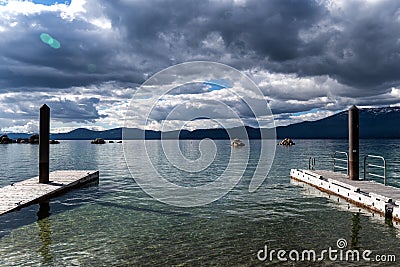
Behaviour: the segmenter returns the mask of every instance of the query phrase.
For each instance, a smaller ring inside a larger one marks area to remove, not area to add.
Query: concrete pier
[[[349,147],[348,153],[339,151],[334,152],[333,157],[333,171],[321,170],[315,170],[315,158],[309,158],[309,170],[296,169],[292,169],[290,173],[291,178],[295,180],[312,186],[331,195],[336,195],[352,203],[357,205],[379,213],[388,218],[400,221],[400,188],[389,186],[386,185],[386,161],[382,156],[368,155],[364,156],[364,180],[359,180],[359,111],[357,107],[353,105],[348,112],[348,125]],[[382,166],[375,164],[367,164],[367,158],[373,158],[382,160],[383,164]],[[367,170],[367,167],[379,168],[383,170],[383,175],[377,174]],[[367,175],[383,179],[383,183],[379,183],[375,181],[366,180]],[[336,166],[336,161],[346,161],[347,167],[340,166]],[[346,160],[335,158],[339,153],[348,157]],[[345,170],[347,174],[335,172],[336,169]],[[310,164],[310,159],[313,159],[313,164]]]
[[[19,182],[0,188],[0,215],[4,214],[41,201],[45,201],[57,195],[63,194],[72,189],[92,182],[98,181],[99,177],[99,171],[89,171],[83,170],[81,171],[54,171],[49,174],[49,181],[46,183],[40,183],[38,177],[35,177]]]
[[[385,216],[385,217],[400,221],[400,188],[389,186],[373,181],[364,181],[350,180],[346,174],[323,170],[310,170],[292,169],[290,173],[291,178],[310,185],[329,194],[338,196],[356,205],[369,209]]]

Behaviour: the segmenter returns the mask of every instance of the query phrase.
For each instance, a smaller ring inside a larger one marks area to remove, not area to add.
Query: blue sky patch
[[[64,4],[69,6],[70,5],[72,0],[63,0],[65,1],[59,0],[29,0],[31,1],[26,0],[29,2],[32,2],[36,4],[40,4],[44,5],[49,6],[57,4]],[[0,5],[4,5],[3,6],[7,5],[9,1],[7,0],[0,0]]]
[[[219,90],[227,88],[232,88],[232,85],[227,81],[223,79],[215,79],[211,80],[208,81],[204,82],[203,83],[203,84],[209,86],[208,90],[210,91]]]
[[[37,4],[40,4],[49,6],[57,4],[61,4],[70,5],[72,0],[64,0],[66,1],[59,0],[61,1],[53,0],[33,0],[31,1]]]

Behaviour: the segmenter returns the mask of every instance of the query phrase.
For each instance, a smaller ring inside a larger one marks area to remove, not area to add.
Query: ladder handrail
[[[364,156],[364,180],[366,180],[366,178],[367,174],[374,177],[383,178],[384,182],[384,185],[386,185],[386,161],[384,157],[375,155],[368,155]],[[367,164],[367,159],[369,158],[375,158],[380,159],[383,161],[383,165],[369,164]],[[367,167],[373,167],[383,169],[383,175],[380,175],[375,173],[367,172]]]
[[[346,170],[347,175],[348,173],[348,154],[347,152],[339,151],[335,151],[333,155],[333,170],[335,173],[335,169],[341,169]],[[346,162],[346,167],[336,165],[336,161]],[[336,157],[337,154],[342,154],[346,156],[346,161],[345,159],[341,159]]]
[[[309,157],[308,168],[310,170],[315,170],[315,157]]]

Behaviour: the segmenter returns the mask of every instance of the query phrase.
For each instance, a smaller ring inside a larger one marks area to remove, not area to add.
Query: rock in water
[[[39,144],[39,136],[38,134],[35,134],[31,135],[29,139],[29,143],[34,144]]]
[[[289,146],[295,145],[295,144],[292,139],[288,138],[286,138],[284,139],[278,143],[278,145]]]
[[[246,145],[240,140],[241,139],[236,138],[231,142],[231,146],[234,147],[241,147]]]
[[[13,140],[9,138],[8,137],[5,133],[4,135],[0,136],[0,144],[8,144],[13,143]]]
[[[91,144],[104,144],[107,143],[103,140],[105,139],[100,138],[96,138],[95,140],[91,141]]]

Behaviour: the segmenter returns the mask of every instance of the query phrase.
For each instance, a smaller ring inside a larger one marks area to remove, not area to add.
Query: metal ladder
[[[315,164],[316,160],[315,162],[315,157],[310,157],[309,160],[308,165],[308,169],[311,170],[315,170]]]

